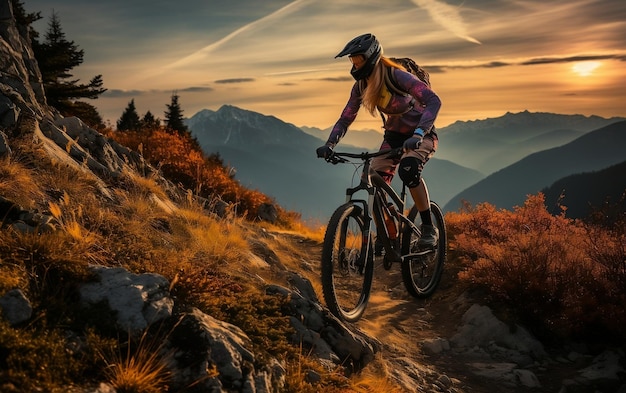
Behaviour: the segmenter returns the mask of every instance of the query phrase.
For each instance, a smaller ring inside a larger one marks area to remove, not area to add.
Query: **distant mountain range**
[[[486,177],[457,195],[445,206],[444,210],[455,210],[461,205],[461,201],[466,201],[472,204],[487,202],[501,208],[509,209],[523,204],[527,195],[536,193],[565,177],[575,174],[601,170],[619,163],[626,161],[626,119],[609,125],[581,136],[568,144],[528,155],[519,161]],[[548,205],[556,203],[556,200],[545,200]],[[604,179],[609,182],[617,182],[619,179]]]
[[[185,121],[192,133],[206,153],[219,153],[226,164],[236,169],[236,177],[243,185],[260,191],[276,199],[279,204],[287,209],[301,213],[304,219],[325,223],[336,207],[345,201],[346,188],[355,186],[359,179],[352,165],[332,165],[316,157],[315,149],[325,143],[326,137],[322,139],[309,135],[294,125],[286,123],[276,118],[224,104],[218,111],[202,110]],[[427,179],[432,198],[445,203],[449,198],[483,178],[477,171],[459,166],[450,161],[434,159],[427,166],[424,175]],[[369,149],[340,143],[336,149],[359,152]],[[379,133],[379,144],[382,137]]]
[[[626,149],[621,148],[624,144],[624,118],[605,119],[597,116],[565,115],[522,112],[491,119],[455,123],[438,130],[441,147],[424,171],[432,198],[447,210],[456,210],[462,199],[471,202],[490,202],[499,207],[507,208],[523,202],[528,194],[536,193],[564,177],[580,173],[599,170],[626,160]],[[330,129],[322,130],[312,127],[297,127],[273,117],[227,105],[216,111],[202,110],[187,120],[187,125],[206,153],[219,153],[225,163],[236,169],[236,178],[244,185],[273,197],[282,207],[301,213],[304,219],[324,223],[338,205],[345,201],[345,189],[354,185],[358,178],[354,167],[347,165],[331,165],[316,157],[315,149],[325,142]],[[350,130],[336,149],[354,151],[377,150],[383,135],[374,130]],[[393,181],[399,190],[399,179]]]
[[[440,138],[440,151],[436,154],[438,158],[447,159],[463,166],[475,169],[486,175],[508,166],[533,153],[560,146],[572,141],[588,132],[625,119],[621,117],[607,119],[596,116],[568,115],[563,115],[548,113],[533,113],[525,111],[518,113],[509,113],[497,118],[454,123],[439,130],[438,134]]]

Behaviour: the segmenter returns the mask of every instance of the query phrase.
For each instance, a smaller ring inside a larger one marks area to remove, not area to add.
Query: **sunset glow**
[[[626,9],[622,0],[484,2],[472,0],[454,4],[439,0],[414,0],[406,2],[369,1],[366,6],[356,6],[353,0],[322,2],[311,0],[283,0],[224,2],[189,0],[182,2],[154,2],[147,0],[120,2],[111,7],[79,0],[25,0],[25,9],[30,12],[41,12],[42,18],[33,25],[43,38],[52,10],[57,14],[66,37],[84,51],[84,63],[71,72],[84,83],[100,73],[108,91],[93,102],[105,120],[114,125],[132,98],[140,115],[148,111],[162,118],[173,92],[177,92],[185,116],[190,117],[202,109],[216,110],[226,104],[276,117],[297,126],[328,128],[334,124],[345,104],[354,81],[349,74],[350,65],[347,60],[333,58],[347,42],[358,35],[369,32],[376,35],[388,56],[412,58],[430,72],[433,88],[443,102],[436,125],[442,127],[459,120],[464,121],[501,116],[508,112],[532,111],[605,116],[625,116],[626,87],[626,37],[623,32]],[[380,129],[380,119],[362,111],[351,129]]]
[[[580,76],[584,77],[592,75],[597,68],[600,67],[601,63],[597,61],[587,61],[583,62],[574,63],[571,68],[574,72]]]

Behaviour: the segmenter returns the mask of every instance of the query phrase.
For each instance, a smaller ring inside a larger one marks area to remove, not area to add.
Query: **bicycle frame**
[[[378,234],[387,253],[395,253],[398,260],[400,256],[391,241],[386,225],[384,225],[384,214],[392,215],[397,218],[399,222],[398,235],[400,239],[408,225],[413,231],[417,230],[413,222],[406,217],[404,213],[406,202],[407,187],[403,183],[400,195],[375,171],[371,167],[371,158],[382,155],[397,153],[397,149],[389,149],[370,154],[364,153],[351,155],[341,154],[355,158],[359,158],[363,160],[363,168],[360,179],[360,183],[356,186],[346,190],[346,202],[352,202],[361,204],[365,213],[365,220],[367,229],[366,236],[370,236],[372,230],[371,222],[374,221]],[[367,201],[363,199],[354,199],[353,195],[360,191],[366,191],[368,195]],[[387,195],[395,206],[396,214],[391,213],[387,204],[388,200]]]
[[[356,322],[362,315],[369,300],[375,267],[372,220],[375,223],[379,237],[385,250],[382,266],[388,271],[395,261],[400,263],[403,281],[408,292],[416,298],[425,298],[431,295],[440,281],[447,248],[445,225],[442,211],[436,203],[430,201],[431,216],[439,231],[439,240],[434,247],[419,248],[421,232],[418,226],[422,220],[415,206],[405,212],[407,188],[404,184],[399,195],[380,175],[371,169],[371,159],[386,154],[400,153],[397,148],[373,153],[365,152],[359,154],[351,153],[335,152],[325,159],[332,164],[345,163],[358,164],[348,158],[359,158],[358,168],[362,168],[358,186],[346,189],[346,202],[334,211],[329,221],[324,238],[321,261],[321,275],[324,298],[329,309],[336,317],[349,322]],[[385,221],[386,213],[398,221],[398,238],[391,240]],[[355,196],[357,192],[365,192],[366,196],[360,199]]]

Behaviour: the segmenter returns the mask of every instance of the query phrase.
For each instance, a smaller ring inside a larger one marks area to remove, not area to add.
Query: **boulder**
[[[285,368],[273,358],[265,370],[254,370],[255,358],[251,350],[252,344],[248,336],[239,328],[233,325],[216,319],[194,308],[183,316],[170,335],[168,347],[172,348],[175,363],[174,384],[180,388],[184,388],[193,384],[193,391],[206,392],[236,391],[241,392],[265,392],[280,391],[284,384]]]
[[[95,282],[85,283],[80,286],[80,295],[83,306],[97,305],[105,302],[116,315],[116,324],[121,330],[132,333],[139,333],[155,322],[171,317],[174,303],[169,294],[169,283],[164,277],[157,274],[146,273],[138,275],[121,268],[115,268],[100,266],[92,266],[91,270],[95,273],[97,278]]]
[[[12,289],[0,298],[0,308],[2,312],[2,316],[8,321],[11,326],[15,326],[27,321],[31,318],[33,310],[30,302],[25,295],[20,289]]]

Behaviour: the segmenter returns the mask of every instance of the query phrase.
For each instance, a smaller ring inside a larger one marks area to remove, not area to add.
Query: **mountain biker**
[[[422,221],[421,234],[418,244],[420,248],[434,248],[438,241],[438,230],[433,225],[430,209],[430,201],[427,188],[420,175],[425,164],[434,154],[438,145],[438,138],[435,130],[434,123],[441,105],[440,99],[430,87],[402,67],[384,56],[382,47],[374,35],[368,33],[356,37],[347,43],[343,50],[334,57],[348,56],[352,64],[350,73],[356,81],[352,88],[349,99],[338,120],[332,129],[326,144],[315,150],[319,158],[327,158],[353,122],[361,106],[365,107],[373,117],[377,109],[386,115],[384,123],[384,137],[379,150],[403,147],[402,158],[374,157],[370,166],[379,173],[387,183],[391,183],[393,177],[399,164],[399,176],[409,189]],[[394,74],[398,85],[408,95],[402,95],[392,92],[386,85],[384,76],[389,67]]]

